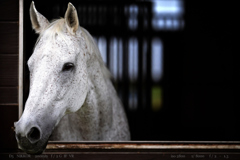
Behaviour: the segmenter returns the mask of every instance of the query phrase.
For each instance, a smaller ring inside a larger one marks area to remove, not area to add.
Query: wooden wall
[[[18,53],[19,41],[18,43],[19,35],[19,0],[1,0],[0,3],[0,115],[1,113],[0,120],[0,150],[5,149],[13,149],[17,148],[17,145],[12,127],[14,122],[18,120],[18,57]]]

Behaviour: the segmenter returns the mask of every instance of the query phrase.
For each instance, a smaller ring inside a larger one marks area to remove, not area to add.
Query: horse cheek
[[[85,78],[79,78],[81,79],[74,80],[73,84],[71,88],[72,88],[72,91],[69,98],[69,104],[71,104],[71,106],[69,106],[70,113],[71,112],[75,112],[80,109],[83,104],[85,101],[87,95],[88,89],[88,82],[87,77],[83,77]]]

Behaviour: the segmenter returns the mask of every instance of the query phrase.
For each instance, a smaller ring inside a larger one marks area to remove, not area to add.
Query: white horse
[[[90,34],[83,28],[79,26],[78,16],[75,7],[69,2],[64,18],[56,20],[51,23],[42,15],[36,9],[33,1],[30,7],[30,15],[33,29],[40,35],[35,46],[34,51],[28,62],[30,73],[30,89],[29,96],[26,103],[24,112],[19,121],[15,123],[16,138],[20,149],[25,151],[30,154],[39,154],[43,152],[46,147],[48,140],[61,141],[83,141],[87,140],[96,141],[125,141],[130,140],[130,134],[126,116],[122,105],[110,80],[110,75],[101,57],[99,50]]]

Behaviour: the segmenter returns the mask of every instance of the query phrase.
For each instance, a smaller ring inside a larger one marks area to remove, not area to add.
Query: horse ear
[[[33,0],[30,7],[30,17],[32,25],[32,28],[36,31],[34,32],[39,33],[43,30],[49,25],[49,21],[41,14],[36,10]]]
[[[78,31],[79,23],[78,18],[77,11],[74,6],[70,3],[68,3],[68,7],[64,17],[67,24],[67,26],[70,30],[71,32],[76,33],[77,29]]]

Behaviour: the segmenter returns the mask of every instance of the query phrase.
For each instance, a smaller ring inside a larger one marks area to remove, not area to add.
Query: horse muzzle
[[[43,139],[42,136],[42,132],[40,128],[41,127],[36,126],[32,126],[27,132],[21,132],[20,128],[19,130],[18,127],[18,123],[13,124],[15,125],[16,131],[15,129],[16,134],[16,136],[15,134],[17,140],[19,149],[23,150],[24,151],[29,154],[41,154],[45,149],[48,141]]]

